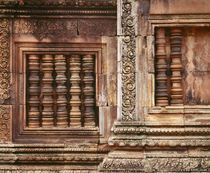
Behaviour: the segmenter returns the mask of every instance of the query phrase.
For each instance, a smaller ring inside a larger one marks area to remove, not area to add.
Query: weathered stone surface
[[[183,80],[185,91],[184,99],[185,103],[185,104],[196,105],[208,105],[210,102],[210,91],[209,93],[210,80],[210,32],[208,27],[204,28],[198,27],[200,28],[186,28],[185,31],[186,32],[185,39],[183,43],[183,48],[184,48],[183,52],[184,72],[184,76]]]
[[[210,10],[210,4],[209,0],[198,0],[200,1],[194,0],[184,0],[186,1],[180,0],[151,0],[150,7],[150,14],[208,14]]]

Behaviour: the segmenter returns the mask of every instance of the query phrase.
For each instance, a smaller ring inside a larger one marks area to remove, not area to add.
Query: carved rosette
[[[3,102],[10,97],[9,92],[10,85],[9,78],[9,52],[9,20],[5,19],[1,19],[0,22],[0,98]]]
[[[125,121],[130,121],[135,120],[135,116],[136,112],[135,113],[136,103],[136,93],[135,76],[136,78],[135,71],[135,65],[136,49],[135,27],[134,16],[133,17],[131,13],[132,13],[132,2],[129,0],[122,0],[122,15],[121,19],[123,40],[122,41],[122,120]]]
[[[0,143],[4,143],[8,141],[10,141],[10,135],[11,137],[10,130],[10,110],[8,106],[0,106]]]

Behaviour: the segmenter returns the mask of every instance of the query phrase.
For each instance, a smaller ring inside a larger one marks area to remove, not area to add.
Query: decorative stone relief
[[[0,22],[0,98],[3,102],[9,98],[10,97],[9,93],[10,83],[9,78],[10,80],[9,69],[9,33],[9,20],[5,19],[1,19]]]
[[[135,120],[135,116],[136,112],[135,110],[136,106],[136,82],[135,77],[136,79],[135,70],[136,50],[135,25],[135,19],[133,15],[132,14],[132,8],[133,6],[132,1],[128,0],[122,0],[122,14],[121,21],[123,38],[122,43],[122,120],[125,121],[130,121]]]
[[[134,171],[147,172],[159,172],[165,171],[163,172],[176,171],[182,172],[201,171],[208,171],[210,170],[209,163],[210,159],[208,158],[156,158],[136,159],[122,159],[118,158],[120,159],[106,159],[101,166],[103,171],[112,171],[112,170],[116,171],[121,171],[125,170],[130,172]]]
[[[0,106],[0,143],[3,143],[10,140],[10,114],[9,107],[7,106]]]
[[[77,25],[76,20],[73,20],[69,23],[64,20],[50,19],[51,20],[37,19],[16,19],[14,22],[14,33],[17,34],[32,34],[36,37],[41,40],[45,38],[52,38],[59,37],[71,34],[72,35],[76,35],[76,29]]]

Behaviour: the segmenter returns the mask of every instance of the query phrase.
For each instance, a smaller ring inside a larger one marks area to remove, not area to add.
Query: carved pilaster
[[[81,59],[79,55],[72,55],[70,58],[69,62],[70,72],[71,77],[70,78],[70,96],[71,94],[70,103],[70,108],[71,106],[70,113],[70,126],[80,126],[80,128],[82,124],[81,119],[81,88],[80,84],[81,80],[80,76],[81,68]]]
[[[9,92],[10,86],[9,63],[10,49],[9,47],[10,43],[9,24],[9,20],[7,19],[0,19],[0,98],[2,101],[3,102],[9,98],[10,97]]]
[[[40,70],[40,60],[39,55],[29,55],[28,57],[28,61],[29,77],[28,79],[29,85],[27,89],[28,91],[27,93],[29,98],[28,99],[28,112],[27,123],[28,127],[40,127],[40,97],[40,78],[39,74]]]
[[[167,69],[166,52],[166,41],[165,32],[165,28],[158,28],[156,34],[156,65],[155,63],[156,69],[156,90],[155,88],[156,104],[158,106],[166,106],[169,104],[167,86],[167,77],[166,73]]]
[[[56,81],[57,87],[56,85],[57,105],[57,126],[60,127],[67,127],[68,125],[68,120],[67,103],[67,97],[66,99],[67,90],[66,83],[67,79],[65,74],[66,72],[66,58],[62,55],[55,55],[55,70],[57,75],[56,76]]]
[[[85,107],[84,114],[84,124],[85,128],[87,126],[94,127],[95,125],[95,97],[94,80],[94,56],[92,55],[84,55],[82,61],[83,59],[83,68],[84,76],[83,80],[84,84],[84,88],[83,92],[84,96],[84,109]]]
[[[132,14],[133,6],[134,5],[132,1],[128,0],[122,0],[122,10],[121,23],[123,39],[121,40],[123,41],[122,48],[121,56],[122,60],[122,120],[125,121],[132,121],[136,119],[136,79],[135,81],[136,75],[135,73],[136,69],[136,50],[135,25],[135,18]]]
[[[43,55],[42,60],[42,70],[43,74],[42,83],[42,87],[41,89],[43,97],[42,102],[43,106],[42,115],[42,127],[53,127],[54,125],[54,112],[53,107],[54,109],[53,89],[53,75],[52,77],[53,71],[53,56],[51,55]]]
[[[171,49],[171,63],[170,67],[172,72],[171,81],[171,105],[182,105],[183,103],[183,99],[182,74],[182,54],[181,50],[182,44],[182,28],[171,28],[170,31]]]

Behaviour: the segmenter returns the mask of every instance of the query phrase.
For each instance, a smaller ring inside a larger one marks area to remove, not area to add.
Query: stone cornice
[[[48,0],[44,1],[28,0],[1,0],[0,3],[0,14],[9,15],[84,15],[88,16],[92,15],[103,16],[116,16],[116,12],[117,4],[116,0],[109,0],[111,1],[101,0],[98,1],[94,0]]]
[[[42,7],[48,8],[53,7],[60,8],[58,7],[65,8],[116,8],[117,4],[117,1],[115,0],[38,0],[40,1],[34,0],[1,0],[0,3],[1,6],[8,7],[18,7],[16,8],[23,7],[35,7],[44,8]]]
[[[3,164],[29,164],[27,163],[46,164],[48,163],[53,164],[72,164],[76,163],[83,164],[99,164],[103,159],[107,153],[107,151],[102,150],[104,149],[99,149],[97,145],[85,145],[51,144],[0,144],[0,163]]]

